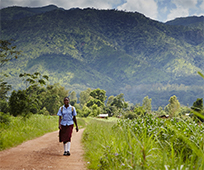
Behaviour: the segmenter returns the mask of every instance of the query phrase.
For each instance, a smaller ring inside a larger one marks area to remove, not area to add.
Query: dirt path
[[[26,142],[16,147],[0,152],[0,170],[67,170],[85,170],[86,168],[85,163],[83,159],[83,149],[80,142],[82,137],[82,134],[84,129],[80,129],[77,133],[74,130],[73,133],[70,152],[72,154],[69,156],[63,156],[63,144],[58,142],[58,131],[53,132],[45,135],[41,137]]]

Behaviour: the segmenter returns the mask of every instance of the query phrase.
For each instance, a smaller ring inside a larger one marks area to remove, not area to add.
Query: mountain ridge
[[[160,88],[162,83],[164,87],[170,84],[173,90],[175,86],[177,90],[180,85],[185,86],[179,91],[185,91],[188,87],[193,85],[197,91],[195,97],[190,97],[180,102],[184,104],[190,103],[198,97],[200,92],[200,86],[202,82],[196,72],[203,71],[204,59],[203,61],[204,34],[201,28],[193,28],[185,26],[170,25],[146,18],[143,14],[113,10],[98,10],[89,8],[83,9],[78,8],[69,10],[55,9],[47,12],[21,18],[17,20],[2,20],[2,25],[1,34],[4,39],[16,39],[15,44],[17,48],[23,51],[24,56],[10,63],[5,70],[7,73],[16,75],[21,72],[26,71],[30,72],[38,70],[49,75],[51,83],[59,82],[67,88],[78,91],[84,90],[89,87],[94,88],[102,88],[106,90],[109,95],[116,95],[121,92],[125,94],[126,99],[133,103],[140,102],[147,95],[151,95]],[[20,88],[20,83],[12,78],[8,82],[12,84],[16,84],[16,89]],[[131,92],[139,87],[143,84],[143,89],[137,92],[139,96],[135,96]],[[171,91],[160,93],[165,96],[166,103],[170,97]],[[154,101],[154,105],[158,106],[164,104]],[[158,86],[149,91],[151,88],[147,85]],[[65,73],[60,69],[68,67]],[[155,94],[149,98],[156,99]],[[17,65],[17,69],[13,68],[14,64]]]

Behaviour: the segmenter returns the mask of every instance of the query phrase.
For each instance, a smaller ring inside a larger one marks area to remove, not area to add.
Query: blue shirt
[[[66,108],[64,105],[62,106],[63,108],[61,112],[61,107],[60,107],[58,112],[57,114],[58,116],[62,116],[61,122],[60,124],[64,126],[69,125],[67,126],[74,124],[73,120],[73,116],[76,116],[77,114],[75,108],[76,107],[74,107],[69,104],[69,107]],[[72,111],[72,106],[73,108],[73,114]]]

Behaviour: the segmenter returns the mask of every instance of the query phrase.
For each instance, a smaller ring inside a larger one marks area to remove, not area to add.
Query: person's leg
[[[70,125],[68,131],[68,136],[67,149],[67,155],[70,155],[71,139],[73,129],[73,125]]]
[[[67,155],[67,153],[68,147],[67,149],[68,145],[68,142],[63,142],[64,151],[64,155]]]
[[[67,146],[68,138],[66,136],[68,135],[66,135],[68,128],[68,126],[61,126],[60,133],[59,135],[60,139],[60,140],[58,141],[63,142],[64,154],[62,155],[67,155]]]
[[[71,142],[67,142],[67,155],[70,155],[70,150]]]
[[[67,142],[67,151],[70,151],[71,142]]]

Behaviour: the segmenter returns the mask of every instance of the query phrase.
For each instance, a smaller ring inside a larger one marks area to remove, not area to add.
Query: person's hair
[[[66,99],[70,100],[69,97],[65,97],[64,100]]]

